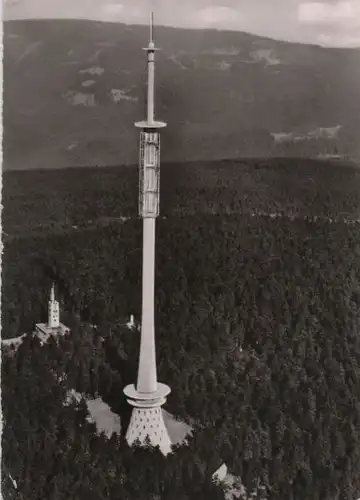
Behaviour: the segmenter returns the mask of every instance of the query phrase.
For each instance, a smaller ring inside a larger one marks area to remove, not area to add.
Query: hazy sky
[[[4,19],[43,18],[81,18],[115,22],[136,23],[141,24],[148,21],[149,11],[153,8],[155,12],[155,19],[158,24],[174,26],[240,30],[287,40],[314,43],[333,46],[360,46],[360,0],[191,0],[5,0]]]

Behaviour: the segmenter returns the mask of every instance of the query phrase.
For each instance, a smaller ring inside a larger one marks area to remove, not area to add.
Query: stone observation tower
[[[48,326],[51,328],[58,328],[60,325],[60,317],[59,302],[55,300],[55,289],[54,284],[53,284],[51,289],[49,302],[48,305]]]
[[[170,390],[168,386],[157,381],[156,355],[155,348],[154,311],[155,257],[155,221],[159,213],[160,177],[160,137],[159,130],[166,127],[166,123],[154,119],[154,88],[155,66],[155,46],[153,40],[153,14],[151,14],[150,31],[150,40],[147,49],[148,76],[147,93],[147,120],[135,123],[136,127],[140,128],[139,193],[139,213],[143,220],[143,253],[142,276],[142,310],[140,351],[138,373],[136,385],[128,385],[123,389],[128,401],[133,407],[130,423],[126,435],[127,442],[131,446],[137,439],[145,447],[147,436],[153,446],[159,446],[164,455],[171,451],[171,442],[164,421],[161,407],[165,402]]]
[[[53,282],[51,289],[48,304],[48,319],[47,323],[37,323],[35,326],[35,332],[41,339],[45,340],[51,335],[64,335],[69,332],[69,328],[60,322],[60,313],[59,302],[55,298],[55,286]]]

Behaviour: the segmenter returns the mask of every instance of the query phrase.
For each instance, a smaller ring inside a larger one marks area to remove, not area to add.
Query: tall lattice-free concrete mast
[[[160,177],[160,129],[166,127],[166,123],[155,120],[154,111],[155,54],[156,50],[153,39],[153,12],[150,24],[150,40],[147,49],[148,75],[147,100],[147,120],[139,122],[135,122],[135,126],[141,129],[140,136],[139,213],[143,220],[143,256],[142,279],[142,310],[140,351],[137,381],[136,385],[129,385],[124,388],[124,393],[127,397],[128,402],[134,407],[126,436],[127,443],[131,446],[137,439],[145,446],[147,436],[153,446],[159,446],[162,452],[166,454],[171,451],[171,442],[164,422],[161,408],[171,390],[168,386],[157,381],[156,355],[155,346],[154,309],[155,257],[155,220],[159,213]]]

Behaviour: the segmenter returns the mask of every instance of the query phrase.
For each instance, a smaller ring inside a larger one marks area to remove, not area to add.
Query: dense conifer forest
[[[56,281],[65,323],[71,327],[71,335],[41,345],[37,338],[27,337],[16,352],[3,348],[2,371],[3,418],[3,497],[16,499],[93,500],[103,499],[224,499],[223,490],[211,482],[211,475],[223,461],[251,492],[259,480],[265,486],[267,499],[356,500],[360,495],[360,224],[360,169],[317,162],[255,160],[206,164],[165,165],[162,171],[161,217],[157,221],[156,278],[156,326],[159,379],[173,388],[165,408],[194,427],[193,438],[165,460],[158,450],[128,449],[123,436],[97,435],[95,425],[87,420],[87,405],[63,404],[69,388],[90,396],[100,395],[121,418],[125,431],[130,411],[121,391],[124,385],[135,380],[139,334],[123,326],[131,313],[140,319],[141,222],[137,217],[137,170],[132,168],[10,173],[4,176],[4,238],[2,308],[2,337],[9,338],[31,331],[35,321],[46,320],[47,295],[52,280]],[[15,490],[8,475],[18,482]]]

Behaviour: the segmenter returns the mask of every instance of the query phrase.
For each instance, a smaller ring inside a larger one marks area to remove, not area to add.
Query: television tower
[[[166,123],[154,119],[154,111],[155,52],[156,50],[153,39],[153,13],[151,13],[150,30],[150,39],[148,47],[144,49],[147,53],[148,80],[147,87],[147,120],[139,122],[135,122],[135,126],[141,129],[140,136],[139,181],[139,214],[143,219],[143,253],[142,276],[142,310],[140,351],[137,381],[136,385],[127,385],[124,390],[127,400],[134,408],[126,435],[126,439],[130,447],[137,439],[144,447],[147,436],[153,446],[159,446],[161,451],[165,455],[171,451],[171,442],[164,422],[161,408],[171,390],[168,386],[157,381],[157,374],[155,344],[154,313],[155,247],[155,220],[159,213],[160,177],[160,129],[166,127]]]

